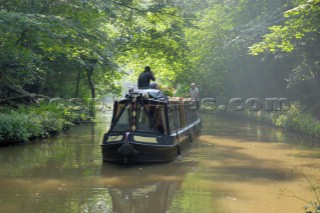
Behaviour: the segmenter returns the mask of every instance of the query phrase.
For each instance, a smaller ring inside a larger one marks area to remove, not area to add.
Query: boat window
[[[164,105],[145,105],[142,107],[139,103],[135,107],[135,112],[132,111],[132,107],[129,103],[126,108],[122,113],[118,115],[118,118],[114,126],[113,131],[125,131],[134,129],[129,125],[134,123],[135,127],[134,131],[142,131],[155,132],[157,131],[164,134],[168,132],[166,125],[165,118]],[[120,106],[118,109],[120,112],[124,106]]]
[[[193,103],[191,102],[178,103],[180,104],[174,103],[171,103],[169,112],[168,113],[169,125],[171,133],[172,132],[177,130],[193,122],[197,119],[197,112],[195,107]]]
[[[166,133],[167,129],[165,125],[164,107],[161,105],[146,105],[142,107],[138,105],[136,109],[137,109],[137,120],[136,118],[137,129],[135,130],[142,131],[157,131],[161,133]]]
[[[164,107],[160,107],[162,108],[159,108],[158,112],[158,116],[159,116],[157,120],[157,127],[160,132],[160,133],[167,134],[168,132],[166,121],[165,111]]]
[[[186,117],[187,123],[190,123],[196,120],[197,118],[197,112],[195,107],[194,104],[190,103],[187,103],[185,107],[186,111]]]
[[[163,134],[166,133],[167,133],[166,123],[165,121],[165,117],[164,106],[162,105],[157,105],[153,106],[149,106],[151,107],[150,112],[151,117],[158,131]]]
[[[178,105],[174,106],[175,105],[171,106],[170,107],[170,111],[169,109],[168,115],[169,121],[170,131],[173,131],[178,129],[181,128],[181,123],[179,107]]]
[[[120,114],[116,117],[118,117],[118,119],[113,129],[113,131],[126,131],[130,129],[129,119],[130,113],[129,106],[126,106],[125,110]],[[124,106],[120,106],[118,109],[120,113],[125,106]]]
[[[144,108],[139,105],[137,108],[137,130],[140,131],[150,131],[154,130],[154,128],[152,124],[152,121],[151,123],[147,114],[144,110]]]

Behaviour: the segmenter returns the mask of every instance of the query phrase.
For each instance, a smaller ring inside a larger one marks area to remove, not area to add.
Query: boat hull
[[[108,133],[106,135],[104,141],[105,141],[101,146],[102,150],[103,162],[109,162],[123,164],[129,164],[152,163],[165,163],[170,162],[174,160],[186,149],[192,144],[196,137],[200,132],[201,127],[201,123],[200,118],[197,122],[187,128],[180,130],[169,136],[161,135],[156,135],[158,141],[159,142],[155,144],[151,143],[145,143],[134,141],[130,139],[127,141],[123,141],[107,142]],[[130,133],[134,135],[136,133]],[[129,138],[133,138],[132,136]]]
[[[136,152],[128,155],[125,155],[120,152],[121,147],[122,147],[126,144],[117,142],[112,144],[112,143],[105,145],[101,145],[102,147],[103,161],[107,162],[111,162],[123,164],[151,163],[160,163],[169,162],[176,158],[178,151],[178,145],[166,146],[159,146],[134,143],[127,143],[132,146],[135,151]]]

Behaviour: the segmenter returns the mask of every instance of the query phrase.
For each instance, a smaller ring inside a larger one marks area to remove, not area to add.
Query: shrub
[[[43,128],[40,120],[35,117],[28,115],[21,114],[13,112],[9,114],[0,114],[0,139],[3,143],[4,144],[12,144],[20,142],[25,142],[29,140],[30,138],[43,136],[46,133]]]
[[[52,133],[62,131],[74,123],[79,123],[87,119],[86,111],[77,109],[73,106],[57,105],[48,104],[44,103],[45,104],[38,105],[31,107],[21,107],[17,110],[7,110],[4,112],[0,113],[0,145],[12,145],[23,142],[28,142],[34,138],[39,138],[47,136]]]
[[[293,105],[289,111],[285,114],[281,114],[274,118],[274,124],[289,130],[294,130],[310,136],[317,137],[320,135],[320,122],[313,116],[309,113],[303,112],[303,108],[297,105]]]

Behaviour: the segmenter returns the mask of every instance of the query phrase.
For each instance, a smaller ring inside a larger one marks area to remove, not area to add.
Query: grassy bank
[[[306,136],[312,137],[315,139],[320,139],[320,121],[303,107],[296,104],[292,104],[289,111],[284,111],[264,112],[265,111],[257,112],[247,112],[248,116],[253,119],[270,123],[287,131],[293,131],[302,134]]]
[[[3,109],[0,113],[0,146],[14,145],[22,143],[27,143],[34,139],[47,137],[54,133],[57,133],[63,131],[69,127],[76,124],[91,120],[90,116],[86,107],[73,106],[63,105],[41,104],[42,105],[30,106],[26,107],[24,106],[17,109]]]
[[[289,111],[271,111],[273,112],[267,111],[224,111],[220,112],[216,111],[220,114],[226,115],[243,119],[248,119],[261,122],[270,124],[283,129],[287,131],[292,131],[311,137],[316,140],[320,140],[320,121],[303,107],[298,104],[291,104]]]

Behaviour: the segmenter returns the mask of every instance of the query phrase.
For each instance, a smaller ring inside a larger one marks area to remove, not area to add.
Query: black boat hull
[[[103,161],[107,162],[111,162],[125,164],[149,163],[160,163],[169,162],[176,158],[179,149],[177,145],[171,146],[159,146],[151,145],[153,146],[143,144],[133,143],[129,143],[133,148],[137,152],[129,155],[124,155],[120,152],[120,148],[126,144],[124,143],[117,143],[111,144],[106,145],[101,145],[102,147]]]
[[[182,130],[178,131],[174,134],[170,136],[158,136],[159,143],[155,144],[138,142],[134,141],[130,141],[104,142],[101,146],[102,150],[103,162],[109,162],[123,164],[129,164],[152,163],[165,163],[170,162],[174,160],[186,149],[192,144],[196,137],[200,133],[201,125],[201,121],[197,120],[199,121]]]

